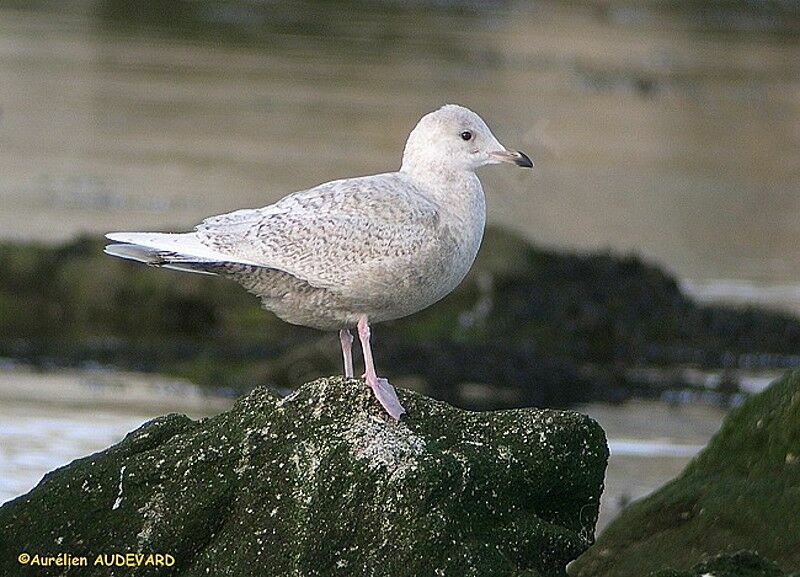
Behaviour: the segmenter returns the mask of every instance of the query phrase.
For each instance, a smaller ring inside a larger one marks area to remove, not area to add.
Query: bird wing
[[[288,273],[318,288],[337,289],[355,280],[360,271],[410,258],[433,240],[439,220],[437,207],[398,172],[329,182],[307,190],[294,193],[267,207],[240,210],[206,219],[196,229],[196,234],[204,244],[221,253]]]

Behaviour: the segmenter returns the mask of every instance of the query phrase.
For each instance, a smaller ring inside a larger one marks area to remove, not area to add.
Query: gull
[[[370,325],[411,315],[441,300],[463,280],[474,261],[483,236],[486,216],[485,196],[475,170],[487,164],[506,163],[529,168],[534,164],[526,154],[503,147],[479,115],[464,107],[451,104],[423,116],[407,138],[399,171],[337,180],[290,194],[266,207],[240,210],[207,218],[190,233],[114,232],[105,236],[114,243],[105,247],[106,254],[174,270],[220,275],[234,279],[261,299],[263,306],[287,322],[326,331],[339,331],[346,378],[353,378],[352,329],[356,328],[362,347],[365,371],[362,377],[384,410],[397,421],[405,412],[391,383],[377,375],[370,343]]]

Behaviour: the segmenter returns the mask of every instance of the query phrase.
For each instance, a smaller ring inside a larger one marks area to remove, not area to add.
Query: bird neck
[[[405,162],[399,173],[411,179],[423,192],[429,198],[439,206],[442,215],[446,215],[455,222],[477,224],[482,228],[485,220],[485,196],[479,179],[474,171],[441,166],[429,166],[422,171],[416,166],[407,166]]]
[[[480,182],[474,170],[452,166],[436,160],[428,160],[424,163],[410,162],[404,157],[400,172],[410,177],[415,181],[426,186],[426,188],[447,190],[451,191],[458,190],[466,192],[476,190],[482,192]]]

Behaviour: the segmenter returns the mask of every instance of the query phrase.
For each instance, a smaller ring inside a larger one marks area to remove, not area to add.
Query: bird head
[[[412,172],[436,169],[473,171],[482,166],[489,164],[508,163],[527,168],[533,167],[533,162],[524,152],[508,150],[500,143],[480,116],[465,107],[449,104],[422,117],[409,136],[404,150],[402,170]]]

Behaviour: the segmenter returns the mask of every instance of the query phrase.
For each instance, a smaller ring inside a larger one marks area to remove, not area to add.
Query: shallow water
[[[17,366],[0,368],[0,503],[25,493],[35,486],[45,473],[118,442],[128,433],[150,419],[172,412],[184,413],[196,418],[217,413],[230,407],[234,401],[230,398],[214,396],[190,383],[172,378],[110,370],[65,370],[45,372]]]
[[[85,410],[79,411],[36,405],[2,403],[0,407],[0,504],[27,492],[37,484],[44,474],[77,458],[84,457],[119,441],[129,432],[148,420],[153,416],[104,411]]]
[[[628,504],[649,494],[680,474],[696,454],[700,452],[720,427],[726,414],[722,408],[697,402],[685,405],[669,405],[665,403],[639,400],[617,405],[592,404],[576,409],[587,414],[601,424],[607,435],[610,453],[597,529],[602,529],[622,511]]]
[[[406,134],[420,115],[451,100],[479,110],[505,144],[527,151],[537,163],[533,172],[495,166],[484,170],[491,222],[511,226],[539,243],[564,247],[634,251],[677,272],[688,289],[704,299],[770,303],[800,311],[800,72],[798,15],[781,4],[609,2],[465,3],[335,3],[150,2],[76,1],[65,3],[2,3],[0,16],[0,238],[60,241],[82,232],[98,233],[116,229],[182,229],[210,214],[269,203],[285,193],[334,178],[397,168]]]

